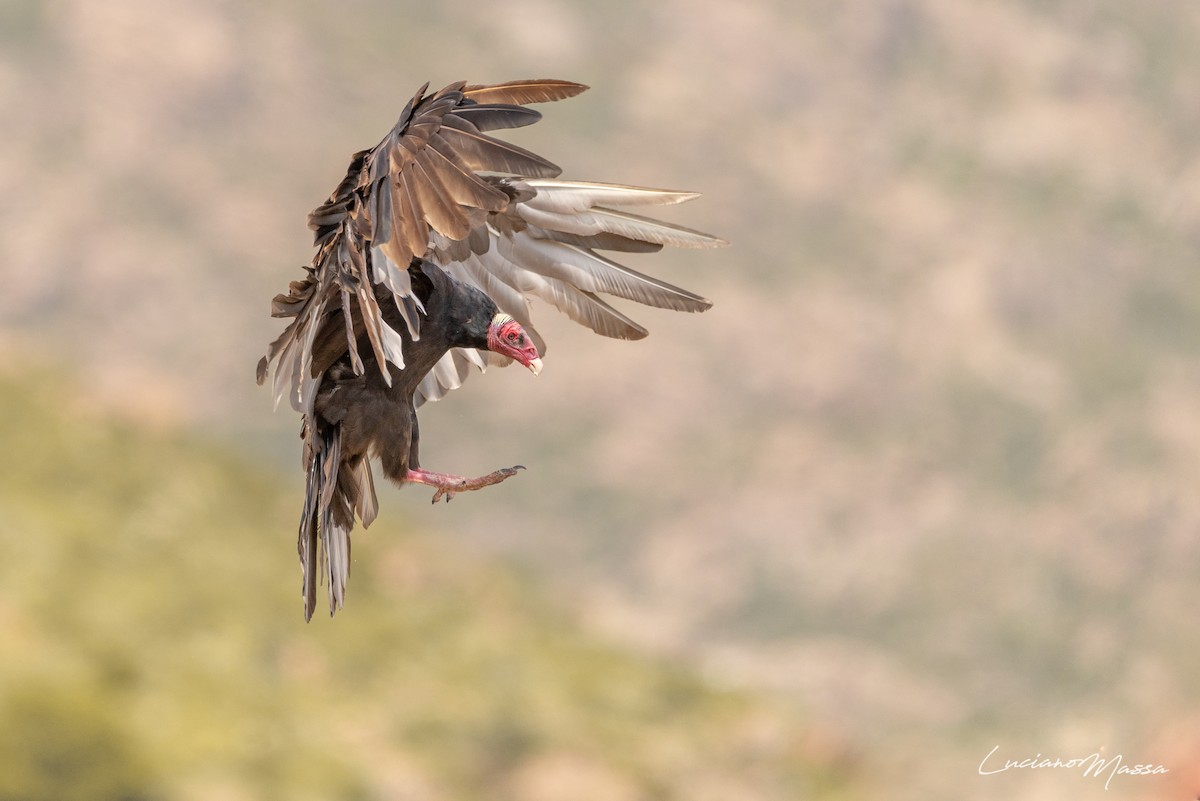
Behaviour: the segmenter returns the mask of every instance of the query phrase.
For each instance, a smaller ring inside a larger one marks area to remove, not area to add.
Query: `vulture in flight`
[[[424,470],[418,459],[417,407],[460,386],[470,369],[518,362],[537,375],[545,344],[530,322],[531,298],[543,300],[600,335],[624,339],[642,339],[647,331],[601,298],[602,294],[677,311],[699,312],[711,307],[709,300],[619,264],[601,252],[654,252],[666,245],[697,248],[725,245],[720,239],[623,209],[673,204],[696,198],[694,193],[559,179],[560,169],[542,157],[489,135],[488,131],[529,125],[542,116],[525,105],[570,98],[588,87],[562,80],[526,80],[487,86],[456,83],[431,94],[422,86],[378,145],[354,154],[346,174],[328,199],[308,216],[317,252],[301,278],[273,300],[272,315],[291,320],[257,366],[258,383],[270,376],[276,406],[285,395],[301,415],[306,491],[299,528],[305,618],[312,618],[319,580],[326,584],[331,615],[342,606],[350,563],[350,535],[356,517],[369,527],[378,510],[370,459],[377,458],[384,475],[398,485],[415,482],[436,488],[433,501],[495,484],[513,475],[519,466],[472,479]]]

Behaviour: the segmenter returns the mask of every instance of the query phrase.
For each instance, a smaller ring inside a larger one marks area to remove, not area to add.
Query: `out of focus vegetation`
[[[89,615],[141,602],[165,615],[174,593],[205,621],[210,601],[275,588],[281,621],[294,625],[292,531],[299,508],[296,420],[252,384],[253,365],[280,328],[267,306],[312,256],[305,216],[342,177],[349,154],[378,140],[419,84],[561,76],[594,87],[578,99],[542,106],[544,122],[504,135],[560,163],[566,177],[696,189],[703,198],[667,212],[672,220],[729,238],[729,250],[648,254],[630,264],[714,299],[704,316],[626,309],[652,331],[646,342],[606,342],[537,307],[534,314],[551,347],[540,379],[497,369],[421,412],[424,464],[469,473],[520,462],[531,469],[496,491],[433,508],[422,494],[381,488],[381,529],[369,533],[345,616],[286,640],[303,655],[311,638],[401,624],[412,611],[393,592],[484,606],[470,581],[376,582],[436,546],[382,528],[402,519],[474,553],[498,550],[543,580],[580,626],[750,688],[781,692],[867,757],[891,801],[1079,798],[1086,790],[1064,773],[974,775],[983,753],[1071,753],[1106,747],[1170,766],[1170,777],[1114,782],[1106,797],[1192,797],[1200,785],[1200,631],[1193,609],[1200,568],[1200,4],[1191,0],[662,0],[652,3],[569,0],[369,0],[214,3],[209,0],[0,1],[0,220],[0,340],[60,358],[90,395],[66,419],[103,401],[136,421],[129,433],[169,419],[198,439],[236,441],[241,457],[287,468],[289,497],[283,506],[218,515],[271,576],[233,583],[241,568],[199,566],[236,553],[189,535],[158,546],[197,578],[146,594],[134,583],[88,599]],[[159,447],[106,458],[141,462],[172,495],[110,494],[112,515],[160,533],[208,504]],[[498,649],[546,613],[508,578],[513,606],[468,635]],[[84,591],[87,575],[6,563],[16,583],[59,600]],[[61,499],[44,530],[90,526],[69,482],[12,478]],[[379,691],[345,682],[347,721],[374,714]],[[211,481],[245,487],[245,464],[220,455]],[[593,752],[599,765],[625,758],[617,737]],[[210,627],[215,653],[234,638],[223,621]],[[343,681],[341,663],[326,657],[327,682]],[[11,448],[7,470],[18,471],[29,450]],[[19,631],[41,638],[49,615]]]
[[[349,605],[337,619],[303,624],[291,532],[296,498],[273,475],[185,436],[103,418],[73,399],[71,387],[45,374],[0,373],[0,510],[0,642],[0,797],[8,801],[153,801],[157,799],[596,799],[839,798],[852,787],[853,760],[838,743],[798,724],[794,715],[742,694],[718,691],[678,668],[630,655],[581,633],[520,576],[381,522],[359,540]]]

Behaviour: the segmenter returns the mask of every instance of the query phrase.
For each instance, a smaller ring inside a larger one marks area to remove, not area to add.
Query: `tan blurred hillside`
[[[635,265],[710,296],[717,306],[700,318],[634,311],[653,332],[642,344],[606,342],[542,313],[550,350],[544,375],[488,374],[422,415],[425,460],[433,469],[482,470],[519,461],[532,469],[500,489],[429,511],[423,492],[389,493],[384,515],[405,516],[544,570],[595,626],[649,648],[690,658],[721,680],[790,691],[891,766],[888,794],[906,797],[1061,797],[1082,789],[1065,775],[1001,785],[975,776],[977,760],[999,741],[1012,753],[1114,747],[1186,768],[1174,731],[1193,730],[1200,713],[1200,633],[1189,606],[1200,572],[1200,415],[1200,280],[1200,6],[1171,0],[1020,2],[932,0],[724,4],[444,3],[440,5],[130,3],[9,3],[0,10],[0,126],[10,134],[0,167],[6,228],[0,319],[9,342],[76,368],[98,399],[144,419],[175,418],[293,464],[296,422],[253,386],[251,367],[277,329],[266,305],[310,257],[303,216],[333,188],[350,153],[377,140],[418,84],[553,75],[594,85],[582,98],[544,108],[545,121],[512,137],[563,165],[567,176],[686,188],[706,194],[671,217],[732,240],[726,252],[653,255]],[[1157,784],[1129,779],[1113,793],[1151,794]]]

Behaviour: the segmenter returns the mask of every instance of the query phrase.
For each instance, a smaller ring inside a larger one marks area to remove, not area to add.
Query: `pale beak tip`
[[[532,372],[535,377],[539,375],[543,366],[541,358],[535,358],[528,363],[527,367]]]

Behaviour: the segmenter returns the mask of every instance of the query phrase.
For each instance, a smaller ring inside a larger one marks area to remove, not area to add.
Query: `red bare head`
[[[493,318],[489,327],[487,339],[488,350],[512,358],[526,367],[536,376],[541,372],[542,364],[537,349],[521,325],[510,316],[503,313],[497,313]]]

